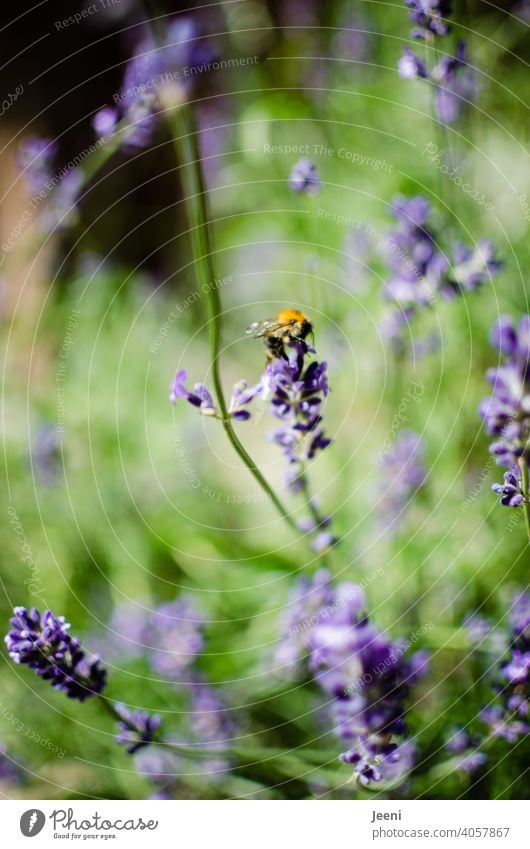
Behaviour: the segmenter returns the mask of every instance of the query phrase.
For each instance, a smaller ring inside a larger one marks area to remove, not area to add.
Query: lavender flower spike
[[[493,490],[501,496],[500,503],[510,507],[524,506],[527,511],[529,498],[527,478],[530,455],[528,448],[530,437],[530,316],[526,315],[521,318],[517,328],[508,316],[501,317],[491,330],[491,342],[505,361],[498,367],[487,371],[487,378],[493,388],[493,394],[482,401],[478,411],[484,420],[488,434],[497,438],[490,446],[490,451],[496,459],[497,464],[509,468],[504,477],[504,484],[493,484]]]
[[[444,36],[449,30],[449,26],[443,19],[452,13],[452,5],[450,0],[405,0],[406,5],[410,8],[410,19],[416,26],[412,29],[411,33],[413,37],[420,40],[429,41],[437,37]]]
[[[106,683],[106,670],[100,666],[98,658],[87,659],[79,641],[68,633],[70,626],[62,616],[57,617],[48,609],[41,615],[35,608],[15,607],[13,617],[10,621],[12,629],[4,639],[9,653],[15,663],[27,665],[45,680],[49,680],[53,687],[66,693],[68,697],[83,701],[102,692]]]

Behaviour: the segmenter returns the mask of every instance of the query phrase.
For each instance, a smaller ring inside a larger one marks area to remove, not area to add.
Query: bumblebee
[[[294,340],[304,341],[313,331],[312,323],[306,315],[300,311],[293,309],[286,309],[279,312],[275,318],[253,323],[247,328],[247,334],[264,339],[268,360],[281,358],[288,359],[285,350],[285,345]]]

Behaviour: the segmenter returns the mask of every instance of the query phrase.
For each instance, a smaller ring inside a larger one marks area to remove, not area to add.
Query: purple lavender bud
[[[10,622],[12,629],[4,639],[9,653],[14,662],[18,664],[25,664],[45,680],[49,680],[53,687],[66,693],[68,697],[83,701],[102,692],[106,683],[106,670],[100,666],[98,657],[87,659],[79,641],[68,633],[70,626],[62,616],[57,617],[48,609],[42,615],[34,608],[16,607]]]
[[[297,193],[304,193],[308,195],[315,195],[321,191],[321,184],[315,164],[308,159],[302,158],[293,166],[290,174],[289,183],[291,190]]]
[[[428,78],[428,72],[426,66],[410,48],[405,48],[403,56],[400,59],[398,63],[398,71],[400,76],[406,79],[413,79],[417,78],[426,79]]]
[[[499,503],[505,506],[516,508],[521,506],[525,500],[524,495],[521,489],[521,477],[520,468],[516,465],[512,465],[508,471],[504,473],[504,484],[494,483],[491,488],[495,492],[500,496]]]
[[[154,736],[161,724],[162,720],[160,716],[142,711],[132,711],[123,704],[118,703],[114,706],[123,719],[117,723],[119,732],[115,738],[116,743],[126,746],[126,749],[129,754],[134,754],[139,750],[143,748],[153,741]]]
[[[242,380],[234,384],[229,404],[229,415],[237,420],[245,421],[251,418],[251,413],[243,408],[249,405],[262,390],[261,384],[259,383],[252,387],[248,387],[247,382]]]
[[[312,548],[315,552],[320,553],[327,550],[336,545],[338,541],[336,537],[329,532],[325,531],[319,534],[312,540],[311,545]]]
[[[117,111],[111,107],[104,107],[95,114],[92,120],[92,125],[97,137],[101,139],[111,135],[115,128],[118,120]]]

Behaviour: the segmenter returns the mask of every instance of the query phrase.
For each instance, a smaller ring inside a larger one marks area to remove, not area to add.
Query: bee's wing
[[[247,328],[246,333],[257,338],[273,333],[281,329],[292,325],[294,321],[281,322],[276,319],[268,319],[263,321],[253,323]]]

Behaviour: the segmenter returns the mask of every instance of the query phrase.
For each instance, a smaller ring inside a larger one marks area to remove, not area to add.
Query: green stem
[[[525,457],[521,457],[518,462],[521,472],[521,486],[523,497],[524,497],[523,508],[525,519],[526,528],[529,544],[530,542],[530,506],[529,483],[529,475],[527,463]]]
[[[237,436],[228,413],[228,408],[224,394],[220,371],[221,320],[222,313],[221,302],[218,288],[212,284],[216,278],[212,252],[211,228],[206,189],[202,172],[197,130],[192,109],[188,106],[184,106],[171,112],[169,118],[174,142],[179,160],[187,166],[187,176],[189,183],[186,192],[191,212],[190,219],[190,228],[194,260],[198,269],[199,283],[207,293],[207,299],[209,322],[209,340],[212,364],[212,372],[214,391],[221,415],[220,419],[224,430],[232,446],[243,462],[290,528],[298,532],[296,523]]]

